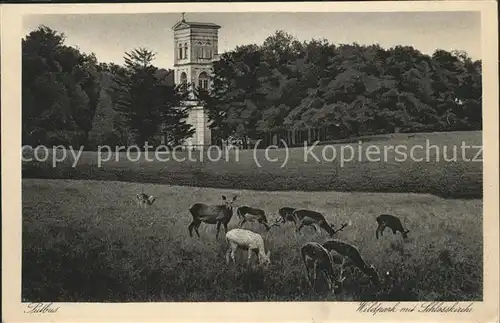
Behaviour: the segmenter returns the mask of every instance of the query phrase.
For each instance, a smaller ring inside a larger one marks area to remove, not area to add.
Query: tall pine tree
[[[165,135],[167,145],[176,145],[194,133],[194,129],[184,121],[188,116],[188,110],[182,106],[182,101],[186,99],[186,92],[158,77],[158,68],[152,64],[156,54],[145,48],[139,48],[126,53],[124,58],[125,62],[124,72],[114,75],[115,86],[112,91],[114,109],[122,114],[125,122],[134,135],[136,144],[143,146],[155,136],[159,134]]]

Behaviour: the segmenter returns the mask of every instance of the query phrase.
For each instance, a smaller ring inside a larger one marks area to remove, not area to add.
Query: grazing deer
[[[375,287],[380,288],[380,279],[378,273],[373,265],[369,265],[364,261],[359,252],[358,248],[348,243],[333,239],[327,241],[322,244],[323,247],[330,252],[335,251],[340,257],[332,255],[333,263],[340,263],[342,268],[346,265],[350,266],[354,266],[361,270],[363,273],[369,277],[370,281]],[[386,275],[390,274],[387,271]]]
[[[302,259],[306,269],[306,274],[308,282],[311,288],[314,288],[314,284],[317,276],[317,270],[321,271],[326,279],[329,290],[334,293],[340,288],[345,278],[343,275],[343,267],[340,271],[338,279],[334,279],[335,275],[332,256],[328,250],[319,243],[315,242],[310,242],[301,247],[301,253]],[[311,270],[313,278],[311,278]],[[312,270],[310,269],[312,264]]]
[[[296,226],[296,232],[300,232],[300,230],[306,225],[315,227],[317,233],[320,233],[322,227],[323,231],[324,230],[332,237],[337,233],[342,230],[347,226],[351,224],[351,222],[342,224],[338,230],[335,230],[333,224],[326,221],[325,216],[321,213],[315,211],[304,209],[298,209],[292,212],[292,216],[295,220]]]
[[[248,251],[247,265],[249,266],[250,264],[252,252],[255,253],[259,260],[260,265],[266,266],[270,264],[270,250],[265,254],[264,241],[261,235],[250,230],[235,228],[226,233],[226,240],[229,244],[229,247],[226,252],[226,263],[229,264],[229,259],[230,255],[235,264],[235,253],[237,249]]]
[[[383,236],[383,231],[384,231],[386,227],[388,227],[392,230],[393,234],[396,234],[398,230],[399,231],[401,232],[403,239],[407,239],[407,234],[411,231],[407,230],[404,230],[401,222],[400,219],[392,215],[384,214],[380,215],[375,219],[377,220],[378,226],[376,230],[376,237],[378,240],[380,232],[380,236]]]
[[[279,225],[276,223],[269,225],[265,213],[262,209],[253,208],[248,206],[242,206],[237,209],[236,213],[240,221],[238,226],[242,227],[243,224],[247,222],[257,222],[264,225],[267,231],[274,226]]]
[[[208,205],[200,203],[195,203],[189,210],[192,215],[193,221],[189,224],[188,228],[190,236],[192,237],[192,230],[194,229],[198,237],[200,237],[198,229],[202,222],[209,224],[217,224],[216,239],[218,238],[221,224],[224,226],[224,231],[227,232],[227,225],[231,219],[233,215],[233,205],[237,197],[235,195],[232,200],[227,199],[226,196],[222,196],[222,199],[225,203],[221,205]]]
[[[297,209],[296,208],[288,207],[281,207],[278,212],[279,216],[276,221],[278,223],[294,222],[294,224],[296,224],[295,219],[293,216],[293,212]]]
[[[136,200],[138,207],[145,208],[147,204],[148,205],[152,205],[156,199],[154,196],[150,196],[144,193],[140,193],[136,195]]]

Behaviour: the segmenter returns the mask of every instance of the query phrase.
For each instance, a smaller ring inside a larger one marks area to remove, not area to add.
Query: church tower
[[[183,12],[182,19],[172,27],[174,33],[174,80],[175,84],[189,83],[197,87],[207,89],[211,86],[210,81],[210,76],[212,73],[212,64],[218,57],[218,30],[221,27],[213,23],[193,22],[189,22],[185,20]],[[187,139],[185,143],[189,148],[206,146],[211,144],[211,132],[208,126],[208,117],[203,106],[194,100],[194,96],[191,92],[190,100],[184,103],[191,107],[187,123],[191,124],[195,130],[195,132],[192,137]]]

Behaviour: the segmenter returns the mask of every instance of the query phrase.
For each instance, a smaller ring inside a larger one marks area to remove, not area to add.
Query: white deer
[[[259,260],[260,265],[266,266],[270,264],[270,249],[265,254],[264,241],[261,235],[250,230],[235,228],[226,233],[226,239],[229,244],[226,254],[226,263],[229,264],[229,259],[230,255],[235,264],[235,253],[237,249],[248,251],[248,255],[247,264],[249,267],[251,258],[252,252],[255,253]]]

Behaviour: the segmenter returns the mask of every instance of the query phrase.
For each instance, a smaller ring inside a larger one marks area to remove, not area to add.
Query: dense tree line
[[[22,39],[22,140],[24,145],[64,145],[83,146],[89,149],[95,149],[97,145],[117,145],[138,144],[142,146],[145,141],[158,144],[160,134],[164,136],[167,144],[177,144],[193,133],[192,127],[183,120],[189,115],[187,110],[179,107],[186,94],[178,88],[166,77],[171,71],[159,69],[152,64],[155,54],[144,48],[135,49],[125,54],[125,64],[121,66],[116,64],[99,63],[94,54],[82,53],[79,49],[64,45],[65,35],[45,26],[41,26]]]
[[[211,89],[207,92],[197,89],[198,98],[206,104],[210,120],[213,138],[224,139],[231,136],[270,140],[270,133],[293,144],[306,140],[324,140],[381,133],[468,130],[482,129],[481,85],[481,61],[473,61],[465,52],[437,50],[431,55],[425,55],[412,47],[402,46],[386,49],[377,45],[363,46],[356,44],[333,45],[324,40],[298,41],[283,31],[279,31],[266,39],[262,45],[252,44],[238,47],[221,55],[219,60],[214,63]],[[42,25],[22,39],[22,126],[23,144],[69,145],[78,146],[83,145],[91,149],[104,144],[113,145],[142,144],[146,141],[157,143],[159,133],[164,133],[168,144],[175,145],[193,133],[192,126],[184,122],[188,112],[178,108],[187,93],[173,84],[172,71],[157,68],[153,64],[155,54],[146,49],[138,48],[124,54],[125,65],[98,62],[95,56],[64,44],[64,35]]]
[[[388,50],[376,45],[364,46],[356,44],[333,45],[324,40],[299,41],[283,31],[278,31],[261,44],[241,46],[232,51],[224,53],[214,65],[213,86],[208,92],[199,91],[198,95],[207,105],[214,135],[223,138],[229,135],[254,138],[266,138],[270,132],[290,142],[319,139],[323,140],[380,133],[469,130],[479,130],[482,126],[481,91],[481,62],[472,60],[465,52],[437,50],[430,57],[409,46],[397,46]]]
[[[86,145],[89,133],[92,128],[92,122],[100,97],[100,75],[97,68],[98,64],[95,55],[87,55],[72,47],[64,45],[64,34],[59,34],[47,27],[43,26],[27,35],[22,41],[22,138],[23,144],[41,144]]]

